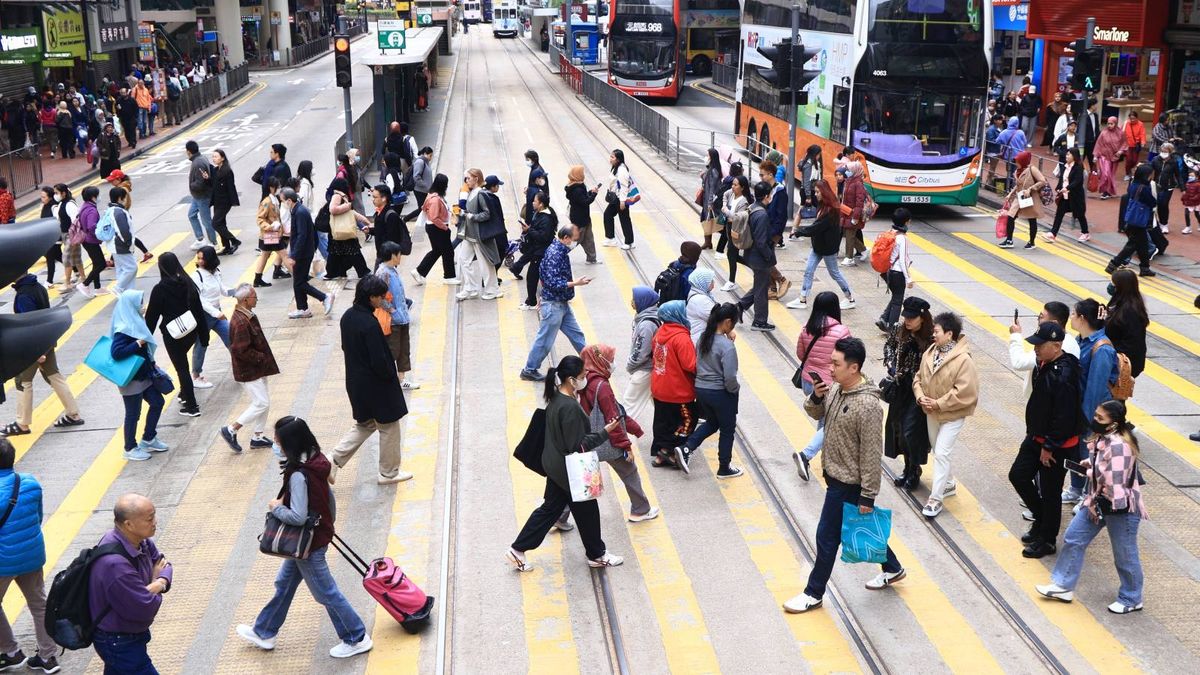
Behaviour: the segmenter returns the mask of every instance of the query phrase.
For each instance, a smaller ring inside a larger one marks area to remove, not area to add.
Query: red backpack
[[[870,259],[872,268],[879,274],[885,274],[891,269],[892,263],[892,255],[895,247],[896,239],[896,230],[890,229],[882,233],[875,239],[870,252]]]

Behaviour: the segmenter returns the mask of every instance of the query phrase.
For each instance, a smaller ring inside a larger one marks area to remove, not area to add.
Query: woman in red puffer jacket
[[[651,393],[654,405],[653,438],[650,450],[656,467],[676,467],[675,448],[685,442],[695,425],[695,398],[696,352],[691,337],[685,303],[679,299],[662,304],[657,315],[662,324],[655,335],[652,347]]]

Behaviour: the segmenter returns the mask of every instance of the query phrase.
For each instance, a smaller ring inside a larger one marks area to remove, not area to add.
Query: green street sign
[[[432,9],[424,9],[418,8],[416,17],[418,26],[432,26],[433,22],[432,13]]]
[[[403,50],[406,45],[406,37],[403,20],[395,19],[386,20],[380,19],[377,23],[378,45],[380,50],[393,49],[398,49]]]

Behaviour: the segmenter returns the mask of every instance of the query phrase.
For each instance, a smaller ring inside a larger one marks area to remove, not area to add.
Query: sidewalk
[[[1169,248],[1166,254],[1154,258],[1153,266],[1156,271],[1191,286],[1200,288],[1200,222],[1193,223],[1194,231],[1191,235],[1180,234],[1184,224],[1183,211],[1177,190],[1171,201],[1170,216]],[[1101,201],[1098,193],[1087,193],[1087,217],[1093,240],[1079,245],[1091,248],[1108,258],[1116,254],[1125,244],[1126,237],[1117,231],[1120,196]],[[1058,159],[1044,146],[1032,150],[1039,167],[1046,167],[1045,173],[1052,171]],[[1001,206],[1003,198],[990,191],[980,190],[979,203],[997,209]],[[1068,216],[1059,234],[1073,239],[1079,232]],[[1123,167],[1117,167],[1118,190],[1123,191],[1128,184],[1123,181],[1124,173]],[[1053,210],[1044,210],[1046,222],[1039,221],[1039,226],[1049,227],[1053,221]]]

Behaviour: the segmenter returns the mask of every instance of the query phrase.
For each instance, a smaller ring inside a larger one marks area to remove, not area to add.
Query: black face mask
[[[1094,433],[1102,435],[1108,433],[1108,429],[1110,425],[1102,423],[1093,419],[1090,423],[1090,428]]]
[[[1116,289],[1114,285],[1111,283],[1109,283],[1106,288],[1107,293],[1111,296],[1115,294]]]

